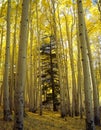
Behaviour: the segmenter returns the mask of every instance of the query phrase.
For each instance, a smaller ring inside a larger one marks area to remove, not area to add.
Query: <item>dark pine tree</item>
[[[42,69],[42,76],[43,90],[44,94],[46,90],[46,93],[48,89],[51,90],[48,94],[47,92],[46,99],[46,101],[43,101],[49,103],[51,100],[53,103],[53,111],[57,111],[58,110],[57,107],[59,104],[58,96],[60,92],[59,82],[58,77],[58,68],[56,56],[56,45],[53,43],[55,43],[54,41],[54,37],[52,36],[50,36],[50,43],[48,44],[43,43],[41,49],[41,53]]]

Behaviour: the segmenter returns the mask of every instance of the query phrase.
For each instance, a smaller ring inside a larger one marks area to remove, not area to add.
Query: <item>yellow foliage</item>
[[[92,5],[92,1],[90,0],[86,0],[84,1],[84,5],[87,9],[88,6],[90,8]]]
[[[99,100],[101,106],[101,81],[98,87],[99,93]]]
[[[58,2],[62,3],[62,5],[68,6],[68,7],[72,5],[72,0],[61,0]]]
[[[99,14],[98,7],[94,6],[93,7],[89,9],[90,15],[91,13],[93,18],[94,17],[93,21],[94,20],[95,21],[96,20],[98,22],[97,20],[99,19]]]
[[[42,0],[42,5],[47,8],[49,4],[48,3],[46,0]]]
[[[43,39],[43,43],[50,43],[50,39],[51,38],[47,37]]]

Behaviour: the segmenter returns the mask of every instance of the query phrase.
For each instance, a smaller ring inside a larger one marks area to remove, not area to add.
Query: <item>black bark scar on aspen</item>
[[[26,58],[24,55],[22,58]]]
[[[83,35],[81,34],[83,33],[79,33],[79,36]]]

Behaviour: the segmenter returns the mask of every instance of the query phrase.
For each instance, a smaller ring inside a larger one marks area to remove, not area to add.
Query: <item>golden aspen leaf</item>
[[[92,1],[91,0],[87,0],[84,2],[84,6],[87,7],[91,7],[92,5]]]
[[[42,0],[42,4],[44,7],[48,7],[48,2],[47,4],[46,0]]]

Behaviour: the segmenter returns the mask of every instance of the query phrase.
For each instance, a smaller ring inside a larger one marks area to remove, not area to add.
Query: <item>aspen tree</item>
[[[94,120],[93,115],[93,109],[91,95],[91,84],[90,80],[91,82],[90,75],[89,64],[87,50],[86,42],[85,31],[85,23],[83,11],[82,0],[77,0],[78,16],[79,33],[80,42],[82,57],[83,66],[84,80],[84,86],[85,96],[85,100],[86,116],[86,130],[95,130]]]
[[[60,56],[61,65],[62,69],[61,67],[62,71],[62,74],[61,72],[62,77],[61,81],[62,79],[63,91],[63,102],[65,111],[65,115],[64,115],[65,117],[68,112],[67,103],[68,105],[67,98],[68,100],[67,95],[68,95],[67,90],[68,86],[66,85],[68,85],[68,81],[65,80],[69,80],[65,77],[67,76],[66,73],[67,73],[66,66],[67,66],[65,56],[65,52],[64,48],[63,37],[61,25],[59,13],[59,6],[57,5],[58,16],[59,24],[59,28],[60,32],[61,44],[63,45],[60,45],[60,51],[62,54],[61,58]]]
[[[57,56],[56,54],[58,62],[59,75],[60,89],[60,93],[61,107],[61,117],[64,117],[66,113],[65,111],[64,100],[64,94],[63,85],[61,79],[62,79],[61,72],[62,74],[61,70],[60,66],[61,68],[61,61],[59,55],[60,46],[59,46],[57,38],[57,31],[56,20],[55,7],[55,1],[53,0],[51,0],[52,7],[52,11],[53,25],[53,33],[55,41],[56,47],[56,52]]]
[[[10,112],[9,99],[9,83],[8,85],[9,79],[9,74],[10,60],[9,62],[10,58],[10,16],[11,4],[11,0],[8,0],[7,16],[7,30],[6,43],[6,47],[5,62],[4,74],[3,81],[3,89],[4,87],[3,92],[3,104],[4,116],[4,120],[8,121],[11,120]]]
[[[69,51],[70,60],[72,73],[72,116],[77,115],[76,111],[75,113],[76,101],[76,81],[75,74],[73,61],[74,61],[73,53],[73,49],[72,42],[70,38],[69,30],[67,18],[65,14],[64,13],[65,19],[66,29],[66,33],[68,41]]]
[[[100,22],[101,20],[101,0],[98,0],[98,4],[97,2],[99,13],[100,11]]]
[[[81,51],[80,50],[79,32],[78,32],[78,28],[77,28],[77,43],[78,45],[77,45],[77,49],[78,49],[78,61],[77,61],[77,71],[78,71],[78,75],[77,75],[77,82],[78,82],[78,98],[77,98],[77,101],[78,101],[78,106],[79,108],[78,109],[79,109],[78,111],[79,111],[80,115],[81,118],[83,118],[83,113],[82,113],[82,84],[81,83],[82,83],[82,64],[81,64]],[[77,26],[78,27],[78,26]]]
[[[67,113],[69,116],[73,115],[71,114],[70,101],[70,94],[69,83],[68,70],[68,52],[66,47],[66,52],[65,56],[66,54],[65,62],[66,76],[66,82],[67,96]]]
[[[38,95],[36,93],[37,89],[36,91],[37,87],[37,70],[36,72],[37,66],[37,62],[34,62],[34,71],[33,69],[34,77],[34,90],[33,88],[34,92],[34,98],[33,96],[34,104],[34,112],[36,112],[37,108],[37,99],[36,95]],[[32,60],[37,61],[37,51],[35,46],[33,53],[34,59]]]
[[[18,6],[18,2],[16,6],[15,18],[14,31],[14,38],[12,50],[11,64],[10,67],[11,67],[10,70],[11,71],[10,74],[11,72],[10,77],[10,91],[9,89],[10,93],[10,111],[12,114],[12,111],[14,107],[14,93],[15,81],[14,83],[15,77],[15,72],[17,71],[13,70],[16,68],[14,68],[16,65],[15,59],[16,53],[16,32],[17,20]]]
[[[39,19],[38,7],[38,3],[36,0],[36,16],[37,20],[36,18],[37,28],[37,40],[38,54],[38,61],[39,75],[38,85],[39,89],[39,98],[40,96],[39,100],[40,110],[40,115],[42,115],[42,92],[41,79],[41,65],[40,52],[40,34],[39,25],[39,21],[38,17]]]
[[[1,27],[0,36],[0,70],[4,70],[2,67],[2,57],[3,47],[2,49],[3,41],[4,36],[3,38],[4,32],[4,25],[1,25],[0,29]],[[1,106],[3,99],[3,85],[2,83],[0,90],[0,106]],[[0,15],[0,19],[2,17],[3,9],[1,6]],[[3,3],[3,0],[2,1],[1,3]],[[2,6],[3,6],[3,5],[2,4]],[[1,79],[0,78],[0,80],[1,80]]]
[[[69,81],[68,77],[69,79],[68,74],[68,60],[67,51],[67,47],[66,50],[66,64],[65,62],[66,66],[66,82],[67,94],[67,106],[68,110],[67,108],[67,113],[70,117],[72,114],[71,113],[70,102],[70,98],[69,85]]]
[[[97,87],[95,76],[94,69],[93,65],[92,56],[90,45],[87,33],[87,30],[85,30],[86,40],[88,52],[89,61],[91,73],[92,82],[93,88],[93,93],[94,107],[94,119],[95,125],[100,125],[100,119],[99,106],[98,92]]]
[[[28,15],[29,1],[27,0],[23,0],[22,9],[21,21],[20,34],[19,49],[18,57],[17,76],[16,76],[17,78],[16,83],[14,96],[15,110],[15,115],[14,126],[14,130],[23,130],[24,128],[23,117],[24,119],[24,91],[25,87],[26,75],[26,64],[27,48],[27,40],[28,36],[27,38],[28,30]]]
[[[1,58],[2,53],[2,49],[3,39],[3,26],[1,32],[0,47],[0,69],[1,71],[2,60],[2,56]],[[3,87],[3,85],[1,85],[0,94],[0,105],[1,107],[2,99]]]
[[[33,94],[33,76],[32,78],[33,69],[32,65],[33,61],[32,63],[33,59],[32,60],[33,56],[32,50],[33,40],[33,34],[32,21],[31,15],[32,13],[32,0],[30,0],[30,5],[29,18],[29,29],[30,33],[29,31],[30,37],[30,55],[29,53],[30,57],[29,55],[30,59],[30,73],[29,71],[30,75],[30,79],[28,80],[30,80],[29,85],[30,83],[29,91],[30,95],[29,99],[30,97],[29,102],[30,100],[29,105],[29,111],[33,112],[34,107]]]

